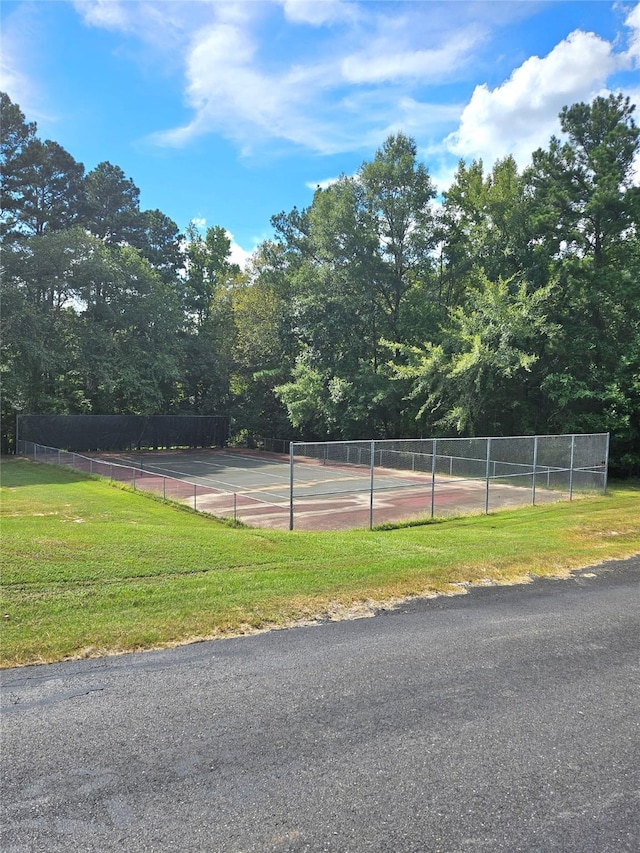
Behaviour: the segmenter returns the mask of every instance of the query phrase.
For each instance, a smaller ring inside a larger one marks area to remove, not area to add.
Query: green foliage
[[[401,430],[402,408],[398,390],[389,380],[386,363],[388,339],[401,344],[423,332],[434,315],[430,309],[433,247],[435,243],[434,219],[431,203],[436,193],[424,165],[417,162],[415,143],[402,134],[388,138],[371,163],[363,163],[356,178],[343,177],[325,190],[317,190],[310,210],[273,220],[291,259],[289,265],[293,294],[292,318],[300,346],[290,380],[275,389],[287,407],[291,423],[309,436],[342,438],[379,434],[397,434]]]
[[[411,379],[411,397],[421,402],[416,417],[427,421],[443,434],[457,433],[466,435],[515,434],[534,431],[536,411],[530,394],[536,383],[534,369],[539,360],[539,342],[556,331],[547,321],[545,311],[550,289],[544,288],[530,293],[525,282],[515,286],[513,281],[490,282],[482,271],[476,271],[474,288],[468,290],[466,305],[450,309],[449,320],[442,342],[408,349],[409,363],[396,369],[398,378]]]
[[[121,168],[108,162],[102,162],[85,177],[85,192],[87,201],[86,222],[88,229],[108,245],[118,245],[130,240],[136,228],[139,214],[139,190],[131,179],[127,179]]]
[[[563,135],[533,154],[531,166],[521,174],[510,155],[487,169],[481,161],[460,164],[439,208],[427,167],[418,160],[415,142],[403,133],[392,134],[358,171],[316,191],[311,206],[272,217],[276,240],[263,242],[243,273],[230,261],[230,235],[219,225],[200,232],[193,222],[182,237],[176,224],[159,210],[140,211],[138,187],[119,167],[105,161],[89,172],[56,142],[41,140],[18,106],[1,92],[0,163],[2,266],[1,360],[3,445],[6,449],[15,412],[228,412],[239,435],[320,438],[406,437],[445,434],[610,431],[613,465],[620,474],[640,471],[640,191],[635,174],[640,138],[630,100],[616,94],[565,107],[559,116]]]

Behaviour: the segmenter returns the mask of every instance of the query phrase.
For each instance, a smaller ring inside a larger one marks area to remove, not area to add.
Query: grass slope
[[[11,458],[2,462],[2,595],[0,609],[1,666],[8,666],[143,649],[253,630],[339,612],[369,602],[386,602],[408,596],[460,591],[456,584],[493,581],[504,584],[531,574],[552,575],[607,559],[640,553],[640,488],[616,486],[606,495],[557,504],[454,519],[395,530],[328,532],[284,532],[234,527],[64,469]]]

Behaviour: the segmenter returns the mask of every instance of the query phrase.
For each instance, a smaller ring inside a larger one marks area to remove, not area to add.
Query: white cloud
[[[625,19],[625,24],[631,31],[629,38],[629,45],[628,50],[625,56],[629,63],[633,67],[640,67],[640,3],[638,3]]]
[[[130,30],[131,24],[127,8],[118,0],[75,0],[74,6],[87,25],[118,30]]]
[[[545,57],[532,56],[514,70],[506,81],[492,89],[487,83],[476,87],[468,103],[434,104],[425,87],[467,81],[483,67],[497,67],[490,51],[502,51],[501,61],[507,56],[498,36],[499,28],[535,14],[536,4],[450,3],[379,3],[344,0],[276,0],[266,3],[226,0],[126,2],[122,0],[76,0],[75,6],[87,24],[121,31],[163,54],[170,67],[184,73],[184,99],[194,113],[186,124],[153,133],[150,139],[157,145],[183,147],[196,138],[216,133],[234,141],[245,156],[264,150],[267,143],[292,144],[323,154],[361,150],[367,152],[381,144],[386,134],[400,130],[415,136],[422,148],[440,156],[439,170],[443,177],[451,169],[446,157],[481,157],[490,162],[512,152],[521,164],[559,128],[557,116],[563,105],[605,94],[611,72],[640,66],[640,3],[627,13],[625,24],[629,31],[625,50],[592,33],[574,31]]]
[[[409,133],[435,133],[438,126],[449,129],[461,110],[423,103],[413,96],[413,89],[431,81],[449,80],[471,57],[474,44],[480,39],[484,28],[466,31],[457,26],[455,34],[447,38],[441,26],[427,38],[438,41],[438,47],[416,48],[426,40],[412,15],[422,11],[421,4],[409,7],[409,14],[391,19],[374,5],[367,7],[367,26],[352,27],[349,18],[356,4],[298,3],[283,6],[286,13],[299,21],[315,14],[317,22],[341,15],[348,35],[330,42],[290,45],[291,55],[269,55],[265,42],[263,4],[252,18],[253,4],[240,4],[246,15],[239,21],[229,16],[229,6],[214,4],[210,9],[217,19],[194,33],[185,58],[186,100],[195,113],[187,124],[153,134],[152,141],[159,145],[183,147],[196,137],[216,132],[236,141],[244,154],[250,155],[269,141],[292,143],[323,154],[366,149],[380,144],[387,133],[401,129]],[[319,5],[321,12],[312,12]]]
[[[321,26],[339,21],[353,19],[357,13],[355,4],[347,3],[342,0],[282,0],[285,16],[291,23],[306,24]]]
[[[38,46],[44,36],[43,29],[35,6],[24,4],[16,7],[14,11],[5,15],[2,22],[2,50],[0,56],[0,90],[8,94],[13,102],[19,104],[28,121],[52,120],[48,112],[43,110],[40,84],[36,76],[25,72],[24,68],[37,65],[39,54]]]
[[[574,31],[544,58],[533,56],[516,69],[505,83],[492,90],[486,85],[477,86],[463,112],[458,130],[448,136],[446,144],[451,153],[466,157],[482,157],[490,166],[499,157],[512,153],[520,164],[527,163],[533,150],[547,143],[550,136],[559,131],[558,115],[563,106],[591,99],[604,91],[609,75],[620,67],[621,61],[620,55],[615,54],[610,43],[592,33]]]
[[[196,110],[196,116],[189,126],[178,129],[177,141],[206,131],[230,129],[235,121],[239,132],[246,123],[258,126],[273,126],[273,122],[277,123],[282,110],[278,108],[278,102],[282,95],[282,88],[255,71],[252,62],[255,49],[249,37],[238,27],[224,23],[209,28],[194,45],[188,58],[187,69],[188,86],[187,94],[190,105]],[[171,142],[171,131],[166,138]]]
[[[106,29],[130,37],[136,56],[141,45],[147,48],[146,55],[164,65],[179,66],[195,31],[209,24],[214,13],[211,0],[200,0],[194,3],[181,0],[145,0],[73,0],[74,7],[86,26]],[[229,7],[238,8],[238,3],[229,4],[215,0],[215,13],[221,19],[226,15],[231,17]]]
[[[35,95],[34,88],[29,78],[18,69],[11,61],[5,48],[0,63],[0,90],[8,94],[14,103],[19,104],[24,112],[28,112],[30,119],[34,116],[35,111],[32,105],[35,99]]]
[[[217,22],[197,34],[188,54],[186,68],[188,103],[194,108],[195,116],[188,125],[155,134],[154,139],[159,144],[180,146],[197,136],[211,132],[219,132],[239,141],[244,150],[249,151],[256,140],[279,138],[312,148],[322,148],[325,131],[322,120],[318,120],[317,113],[322,111],[322,104],[310,102],[312,97],[320,97],[333,73],[330,65],[299,64],[268,71],[260,67],[257,57],[259,46],[248,28],[225,22]]]
[[[407,79],[419,79],[423,85],[426,81],[441,81],[448,78],[452,73],[459,73],[460,66],[468,61],[472,50],[480,38],[480,33],[476,30],[474,34],[457,34],[446,44],[433,48],[417,50],[406,49],[398,51],[396,46],[388,40],[368,46],[366,50],[345,57],[342,63],[342,72],[345,82],[354,84],[377,83]]]
[[[256,246],[250,251],[246,250],[233,239],[233,235],[228,231],[227,234],[231,241],[230,246],[230,262],[236,264],[243,270],[255,250]]]

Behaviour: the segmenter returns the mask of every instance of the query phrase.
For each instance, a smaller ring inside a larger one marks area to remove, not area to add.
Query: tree
[[[290,282],[284,270],[285,263],[283,248],[267,240],[256,250],[243,275],[238,276],[230,292],[235,332],[234,348],[232,356],[233,372],[231,383],[234,401],[233,414],[243,433],[250,437],[290,437],[291,426],[284,406],[274,393],[274,387],[288,380],[296,351],[296,342],[291,314],[291,299]]]
[[[468,167],[463,160],[459,163],[453,183],[445,193],[439,231],[440,242],[439,299],[444,308],[464,303],[466,288],[473,281],[477,270],[481,268],[490,280],[517,278],[525,275],[531,280],[531,261],[529,243],[528,201],[524,182],[520,176],[514,158],[510,156],[496,162],[491,172],[485,174],[482,161],[473,161]]]
[[[231,279],[239,273],[239,267],[230,262],[231,242],[225,229],[219,226],[208,227],[203,237],[194,223],[190,223],[187,229],[185,294],[187,310],[192,313],[199,327],[207,320],[214,305],[216,295],[221,293],[230,283]]]
[[[132,243],[151,264],[166,282],[175,281],[178,274],[184,267],[185,257],[182,250],[183,238],[175,222],[159,210],[145,210],[139,213],[135,223],[135,232],[132,237]]]
[[[84,167],[57,143],[49,140],[43,142],[34,137],[24,145],[13,161],[12,187],[13,230],[22,234],[42,235],[47,231],[68,229],[80,220],[84,204],[83,187]]]
[[[403,300],[417,280],[427,278],[431,272],[432,262],[431,258],[435,243],[435,225],[432,207],[435,189],[424,164],[418,162],[415,141],[400,133],[389,137],[377,152],[372,162],[363,164],[359,171],[359,178],[364,189],[364,201],[366,213],[377,243],[375,256],[377,263],[374,269],[375,280],[388,320],[388,334],[391,339],[401,341],[404,335],[401,325]]]
[[[3,253],[2,298],[3,309],[2,317],[3,365],[5,372],[3,384],[3,397],[12,407],[26,412],[75,411],[82,405],[82,383],[80,378],[79,335],[80,323],[76,308],[82,293],[87,265],[92,262],[95,241],[79,228],[66,231],[52,231],[26,237]]]
[[[558,258],[577,258],[592,257],[596,266],[601,267],[613,259],[616,251],[626,239],[627,231],[639,222],[640,188],[633,185],[633,166],[638,147],[640,132],[632,118],[636,107],[620,94],[597,98],[590,104],[579,103],[563,109],[560,115],[561,127],[567,141],[552,137],[548,150],[538,149],[533,155],[533,163],[526,176],[532,191],[535,235],[544,243],[548,255]]]
[[[116,274],[121,283],[115,290],[110,306],[113,319],[111,329],[106,329],[112,340],[112,357],[101,367],[109,369],[111,396],[106,411],[124,412],[138,414],[156,414],[165,412],[177,398],[181,376],[182,358],[180,339],[184,319],[177,292],[171,284],[164,281],[147,260],[131,247],[120,247],[111,250]],[[85,358],[90,365],[93,358],[94,336],[90,330],[85,339]]]
[[[215,413],[229,408],[232,368],[232,356],[235,334],[231,303],[231,288],[240,271],[230,260],[231,246],[227,232],[220,226],[209,227],[203,237],[193,223],[187,229],[186,262],[186,277],[184,283],[184,300],[188,321],[188,329],[184,344],[185,359],[182,388],[182,399],[185,406],[200,413]]]
[[[539,429],[537,387],[540,379],[536,369],[543,340],[555,332],[553,325],[547,322],[545,310],[550,288],[542,288],[530,294],[524,281],[514,292],[511,282],[500,279],[493,283],[481,272],[476,272],[475,288],[469,290],[465,306],[452,307],[442,342],[407,349],[408,365],[397,368],[397,376],[412,383],[410,395],[417,405],[416,418],[424,422],[427,431],[437,430],[446,435],[452,430],[460,434],[471,435],[522,434]]]
[[[327,437],[349,437],[354,433],[396,433],[401,427],[401,397],[396,384],[390,382],[388,367],[389,341],[399,344],[420,338],[432,321],[432,251],[436,240],[432,204],[435,192],[425,166],[417,161],[415,142],[402,134],[389,137],[370,163],[363,163],[355,178],[343,177],[328,188],[316,192],[310,209],[277,218],[273,223],[289,253],[289,272],[293,296],[293,316],[301,345],[292,379],[276,390],[287,404],[293,424],[304,428],[306,413],[313,413],[314,405],[323,412],[322,418],[312,415],[314,432],[323,421]],[[392,355],[402,357],[399,345]]]
[[[20,205],[21,191],[21,180],[19,159],[22,152],[35,138],[37,128],[35,122],[27,123],[19,106],[13,103],[6,93],[0,92],[0,222],[3,236],[14,227]]]
[[[560,122],[567,141],[552,138],[548,149],[535,152],[531,169],[528,173],[537,256],[545,262],[555,283],[548,315],[561,329],[545,354],[546,371],[541,383],[549,421],[557,430],[630,432],[624,424],[640,417],[640,411],[635,409],[638,341],[640,333],[640,280],[638,262],[638,237],[640,225],[640,188],[633,184],[633,163],[639,149],[640,132],[633,121],[634,108],[626,97],[612,95],[607,98],[596,98],[591,105],[579,104],[563,109]],[[615,434],[612,448],[617,454]]]
[[[139,190],[131,179],[126,178],[122,169],[105,161],[87,174],[85,181],[85,190],[87,202],[86,224],[89,230],[106,244],[111,245],[134,243],[140,225]]]

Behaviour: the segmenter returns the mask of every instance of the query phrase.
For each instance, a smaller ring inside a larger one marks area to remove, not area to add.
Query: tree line
[[[237,441],[261,436],[314,439],[611,432],[614,469],[621,473],[640,472],[640,189],[634,182],[634,163],[640,144],[630,99],[616,94],[563,108],[560,117],[562,135],[532,154],[531,165],[521,172],[510,155],[487,168],[482,161],[460,162],[451,186],[440,198],[412,138],[397,132],[355,173],[315,192],[311,205],[272,217],[274,238],[259,245],[244,270],[230,262],[230,242],[224,227],[187,227],[185,235],[161,210],[140,210],[138,189],[119,167],[104,161],[89,172],[56,142],[38,138],[36,126],[6,94],[1,94],[2,392],[3,444],[10,443],[14,413],[230,414]]]

